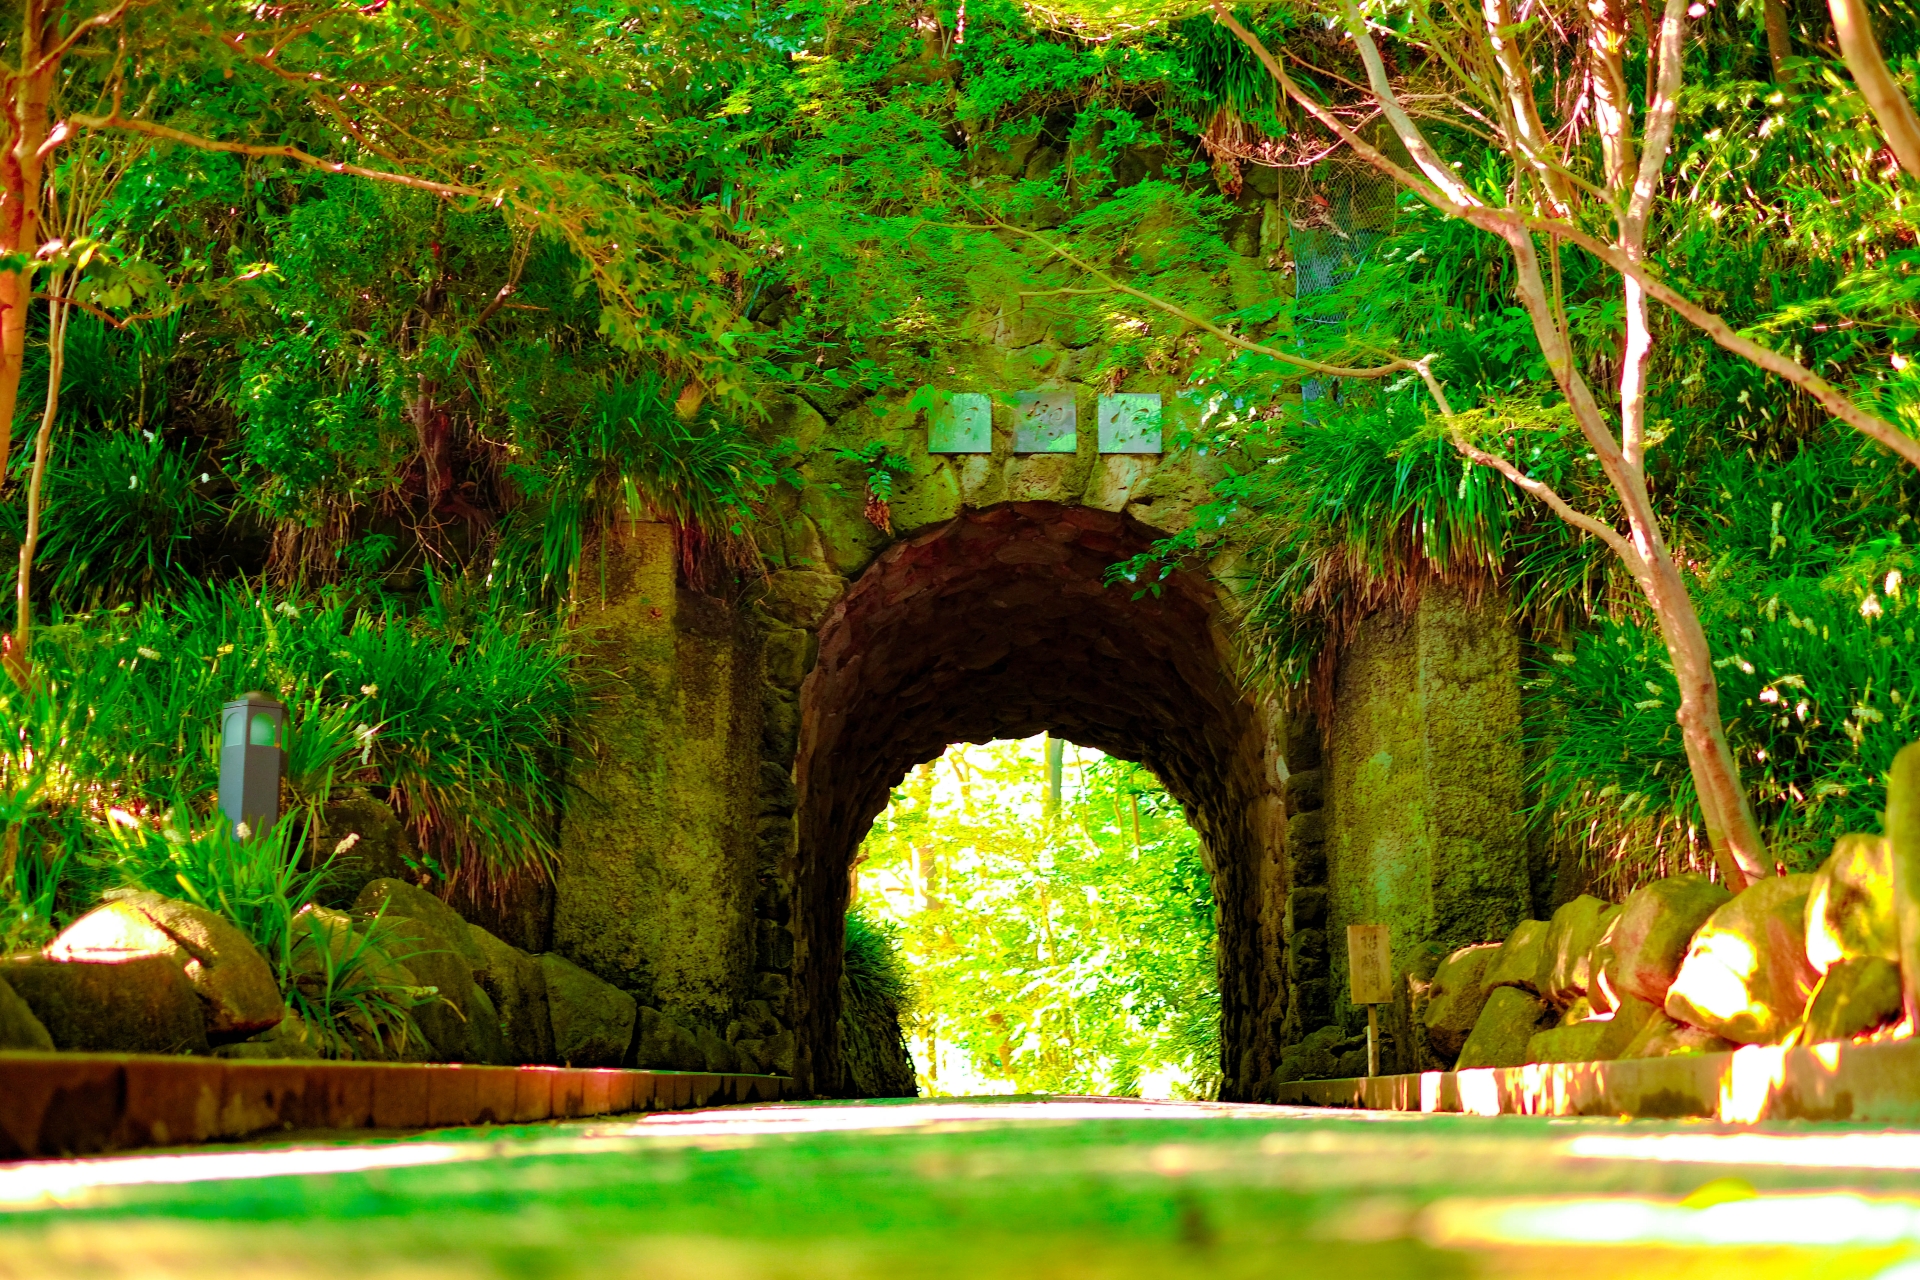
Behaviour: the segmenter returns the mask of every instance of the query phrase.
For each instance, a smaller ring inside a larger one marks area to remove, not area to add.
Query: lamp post
[[[223,705],[220,765],[219,802],[222,813],[238,829],[244,826],[248,835],[260,835],[269,831],[279,815],[279,786],[283,768],[286,710],[283,704],[256,690]]]

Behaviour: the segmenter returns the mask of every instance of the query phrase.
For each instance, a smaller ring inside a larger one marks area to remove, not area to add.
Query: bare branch
[[[1616,246],[1598,240],[1559,220],[1527,219],[1529,228],[1561,235],[1639,285],[1647,295],[1686,319],[1722,348],[1804,390],[1834,416],[1883,445],[1916,467],[1920,467],[1920,442],[1899,429],[1896,425],[1863,409],[1840,390],[1792,358],[1740,335],[1718,314],[1697,303],[1659,279],[1641,262],[1632,260]]]
[[[1059,257],[1103,282],[1105,290],[1048,290],[1044,293],[1065,293],[1118,292],[1135,298],[1205,331],[1237,348],[1272,358],[1324,376],[1375,379],[1416,368],[1415,362],[1400,358],[1376,367],[1345,367],[1314,361],[1245,339],[1214,323],[1169,301],[1124,283],[1039,233],[995,219],[991,225],[984,227],[972,224],[940,224],[954,229],[1010,231],[1037,242]]]
[[[1527,475],[1507,459],[1480,449],[1469,442],[1457,427],[1451,434],[1451,441],[1460,452],[1475,463],[1496,470],[1517,487],[1545,504],[1567,523],[1604,541],[1621,559],[1636,578],[1644,578],[1646,566],[1643,558],[1629,540],[1610,525],[1572,507],[1550,486]]]
[[[407,174],[373,169],[345,162],[328,160],[288,145],[271,146],[224,141],[193,134],[148,121],[124,116],[117,111],[105,116],[75,115],[69,117],[70,123],[92,130],[116,129],[174,142],[200,150],[267,158],[283,158],[323,173],[349,175],[451,197],[487,198],[489,193],[477,187],[422,178]]]
[[[68,52],[86,35],[93,30],[111,26],[120,21],[132,6],[132,0],[123,0],[113,8],[97,13],[77,24],[62,41],[42,56],[40,60],[22,74],[21,78],[29,78],[40,75],[56,67]]]
[[[1889,72],[1874,36],[1865,0],[1828,0],[1836,34],[1846,64],[1863,96],[1867,101],[1895,158],[1911,179],[1920,180],[1920,121],[1900,84]]]
[[[1673,132],[1684,65],[1688,0],[1667,0],[1660,32],[1656,94],[1644,129],[1638,175],[1620,228],[1623,244],[1636,256],[1643,251],[1647,226]]]

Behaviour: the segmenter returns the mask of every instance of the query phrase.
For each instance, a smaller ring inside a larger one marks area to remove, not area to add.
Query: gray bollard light
[[[268,832],[279,815],[279,786],[283,768],[286,710],[282,703],[256,690],[223,705],[220,765],[219,800],[222,813],[238,828],[243,823],[251,836]]]

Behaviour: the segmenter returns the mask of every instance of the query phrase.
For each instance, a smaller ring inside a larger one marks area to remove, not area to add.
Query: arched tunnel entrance
[[[1261,940],[1262,900],[1281,879],[1281,822],[1269,727],[1240,685],[1215,588],[1198,574],[1175,573],[1153,594],[1104,584],[1109,565],[1148,548],[1161,534],[1122,515],[1050,503],[1015,503],[964,513],[888,549],[856,580],[819,626],[819,658],[800,691],[794,977],[795,1013],[812,1060],[801,1064],[820,1094],[846,1091],[835,1028],[840,1010],[840,972],[849,866],[867,830],[907,771],[953,744],[1050,733],[1150,767],[1184,806],[1205,847],[1219,918],[1223,1095],[1244,1096],[1266,1068],[1258,1023],[1278,1021],[1276,958]]]

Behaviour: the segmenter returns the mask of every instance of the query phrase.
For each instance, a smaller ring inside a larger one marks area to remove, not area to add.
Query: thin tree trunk
[[[44,412],[36,438],[34,460],[29,486],[26,529],[20,550],[16,590],[16,625],[12,637],[19,663],[31,679],[31,572],[41,521],[44,479],[49,455],[52,430],[56,418],[64,366],[64,344],[70,307],[59,295],[65,286],[63,277],[57,274],[51,282],[51,291],[56,295],[50,305],[49,336],[49,377]]]
[[[1893,78],[1880,52],[1864,0],[1828,0],[1837,38],[1847,67],[1869,105],[1896,160],[1909,177],[1920,181],[1920,121],[1899,82]]]
[[[31,258],[39,248],[46,143],[58,64],[39,66],[60,36],[59,21],[65,0],[27,0],[24,8],[18,69],[8,79],[4,106],[10,125],[6,150],[0,157],[0,255],[17,253]],[[12,431],[25,357],[27,322],[33,290],[31,269],[0,272],[0,489],[5,487],[11,453]]]
[[[1789,82],[1790,77],[1785,65],[1786,60],[1791,54],[1791,47],[1787,11],[1783,0],[1764,0],[1764,21],[1772,78],[1777,83],[1784,84]]]

